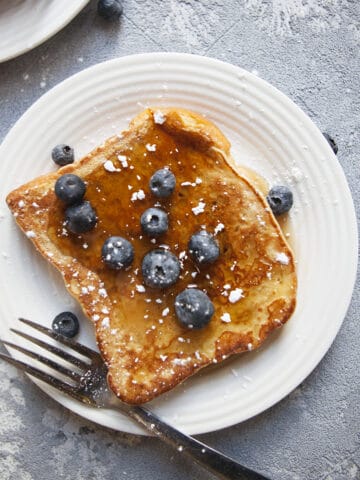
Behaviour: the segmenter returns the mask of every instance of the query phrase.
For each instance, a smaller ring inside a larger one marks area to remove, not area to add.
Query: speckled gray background
[[[358,212],[360,195],[359,143],[360,83],[359,79],[360,1],[354,0],[125,0],[121,23],[108,24],[96,16],[96,2],[91,2],[71,24],[50,40],[30,53],[0,65],[0,141],[27,108],[47,90],[69,76],[93,64],[122,55],[151,51],[178,51],[195,53],[220,58],[250,70],[256,70],[260,76],[279,88],[299,105],[321,129],[333,135],[339,146],[338,157],[346,173]],[[358,282],[346,319],[334,343],[321,363],[299,388],[274,407],[253,419],[228,429],[200,436],[202,440],[276,480],[341,480],[360,479],[360,407],[359,286]],[[0,362],[0,479],[38,480],[147,479],[161,480],[207,479],[207,474],[154,439],[113,432],[79,418],[58,405],[14,369]]]

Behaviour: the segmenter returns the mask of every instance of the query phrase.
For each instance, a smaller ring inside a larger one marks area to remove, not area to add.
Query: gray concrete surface
[[[28,107],[48,89],[83,68],[114,57],[149,51],[184,51],[220,58],[258,73],[293,99],[321,129],[333,135],[339,146],[338,157],[346,173],[358,212],[360,198],[359,139],[359,78],[360,2],[353,0],[125,0],[121,23],[108,24],[96,16],[96,1],[91,2],[72,23],[50,40],[30,53],[0,65],[0,141]],[[202,440],[276,480],[341,480],[360,479],[360,409],[359,285],[358,281],[343,327],[323,361],[299,388],[274,407],[249,421],[218,432],[202,435]],[[208,475],[154,439],[137,437],[105,429],[79,418],[58,405],[14,369],[0,362],[0,480],[90,479],[156,480],[207,479]]]

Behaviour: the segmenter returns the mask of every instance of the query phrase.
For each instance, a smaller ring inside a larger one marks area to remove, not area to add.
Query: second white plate
[[[90,0],[12,0],[10,1],[0,1],[0,62],[8,60],[26,52],[37,46],[49,38],[60,30],[70,22]]]
[[[290,322],[260,350],[239,356],[218,367],[205,370],[171,392],[151,403],[152,408],[171,423],[191,434],[206,432],[235,424],[263,411],[284,397],[302,381],[320,361],[332,342],[344,318],[354,284],[357,260],[357,229],[352,199],[341,167],[321,133],[305,114],[286,97],[263,80],[234,66],[212,59],[183,54],[154,53],[121,58],[94,66],[66,80],[47,93],[30,108],[11,130],[0,149],[1,208],[0,265],[1,317],[0,336],[9,338],[9,329],[20,315],[50,325],[52,318],[60,311],[70,308],[82,315],[64,287],[60,276],[36,253],[28,240],[19,232],[4,203],[6,194],[17,185],[55,168],[50,159],[51,148],[58,143],[68,143],[74,146],[78,158],[109,136],[124,129],[131,118],[148,105],[172,105],[185,107],[206,115],[222,129],[232,143],[233,156],[238,161],[258,171],[271,183],[289,184],[294,192],[295,204],[291,213],[292,243],[298,264],[298,306]],[[40,385],[51,396],[75,412],[98,423],[126,432],[143,433],[129,420],[114,412],[90,409],[55,392],[47,386]],[[83,317],[80,341],[94,345],[91,323]]]

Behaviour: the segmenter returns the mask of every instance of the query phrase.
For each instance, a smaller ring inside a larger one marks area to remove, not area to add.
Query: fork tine
[[[84,403],[91,404],[91,400],[84,396],[79,393],[76,388],[52,376],[47,374],[42,371],[23,362],[11,357],[4,354],[0,353],[0,358],[9,363],[31,375],[46,383],[60,391]]]
[[[83,370],[89,370],[89,364],[70,354],[62,350],[55,346],[49,344],[32,336],[18,330],[10,328],[10,330],[14,333],[45,349],[45,350],[58,356],[66,361],[75,365],[79,368]]]
[[[23,318],[19,318],[19,321],[31,327],[52,338],[65,345],[70,347],[74,350],[83,355],[90,358],[99,357],[99,353],[77,342],[73,341],[58,333],[48,328],[29,320]]]
[[[0,340],[3,344],[8,346],[19,351],[24,354],[44,364],[58,372],[76,381],[80,381],[81,375],[64,367],[61,365],[43,356],[22,347],[11,342],[6,341],[4,340]]]

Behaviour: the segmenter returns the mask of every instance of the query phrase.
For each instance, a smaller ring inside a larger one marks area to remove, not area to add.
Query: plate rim
[[[51,97],[57,89],[61,90],[68,83],[80,80],[82,75],[86,76],[89,71],[105,68],[110,64],[133,62],[138,63],[143,60],[162,61],[166,59],[195,59],[210,66],[222,66],[234,71],[244,73],[248,76],[261,82],[263,87],[272,91],[299,115],[301,115],[303,121],[311,127],[313,133],[317,132],[318,137],[331,154],[338,173],[342,176],[342,181],[347,192],[343,192],[345,196],[349,213],[353,218],[351,225],[351,240],[355,260],[352,271],[351,282],[352,287],[347,296],[343,306],[343,313],[332,327],[333,333],[326,343],[316,352],[317,354],[308,369],[302,372],[301,378],[297,377],[281,391],[267,400],[263,405],[260,410],[253,407],[254,411],[239,421],[233,421],[222,423],[212,421],[201,429],[197,428],[192,434],[199,434],[224,428],[237,424],[265,411],[291,393],[318,365],[332,344],[344,320],[351,301],[356,278],[358,256],[357,258],[358,236],[356,214],[351,192],[344,172],[340,163],[332,151],[326,140],[318,128],[300,107],[295,104],[291,99],[265,80],[258,77],[242,68],[215,58],[185,53],[171,52],[152,52],[119,57],[93,65],[67,78],[48,91],[32,104],[16,122],[6,135],[0,146],[0,156],[6,148],[8,141],[11,145],[11,138],[33,112]],[[81,416],[88,419],[84,406],[68,399],[40,382],[35,381],[46,393],[58,402]],[[111,423],[111,418],[91,419],[99,424],[110,428],[115,428]],[[134,434],[134,429],[118,428],[114,429]],[[135,427],[135,434],[148,434],[140,431]]]
[[[40,36],[39,38],[29,45],[21,47],[19,50],[13,52],[13,53],[1,55],[1,49],[0,52],[0,64],[16,58],[34,49],[44,43],[52,37],[58,33],[70,23],[91,0],[78,0],[79,3],[71,11],[67,17],[63,21],[56,24],[53,29],[48,31],[44,36]],[[74,5],[72,1],[69,5]]]

